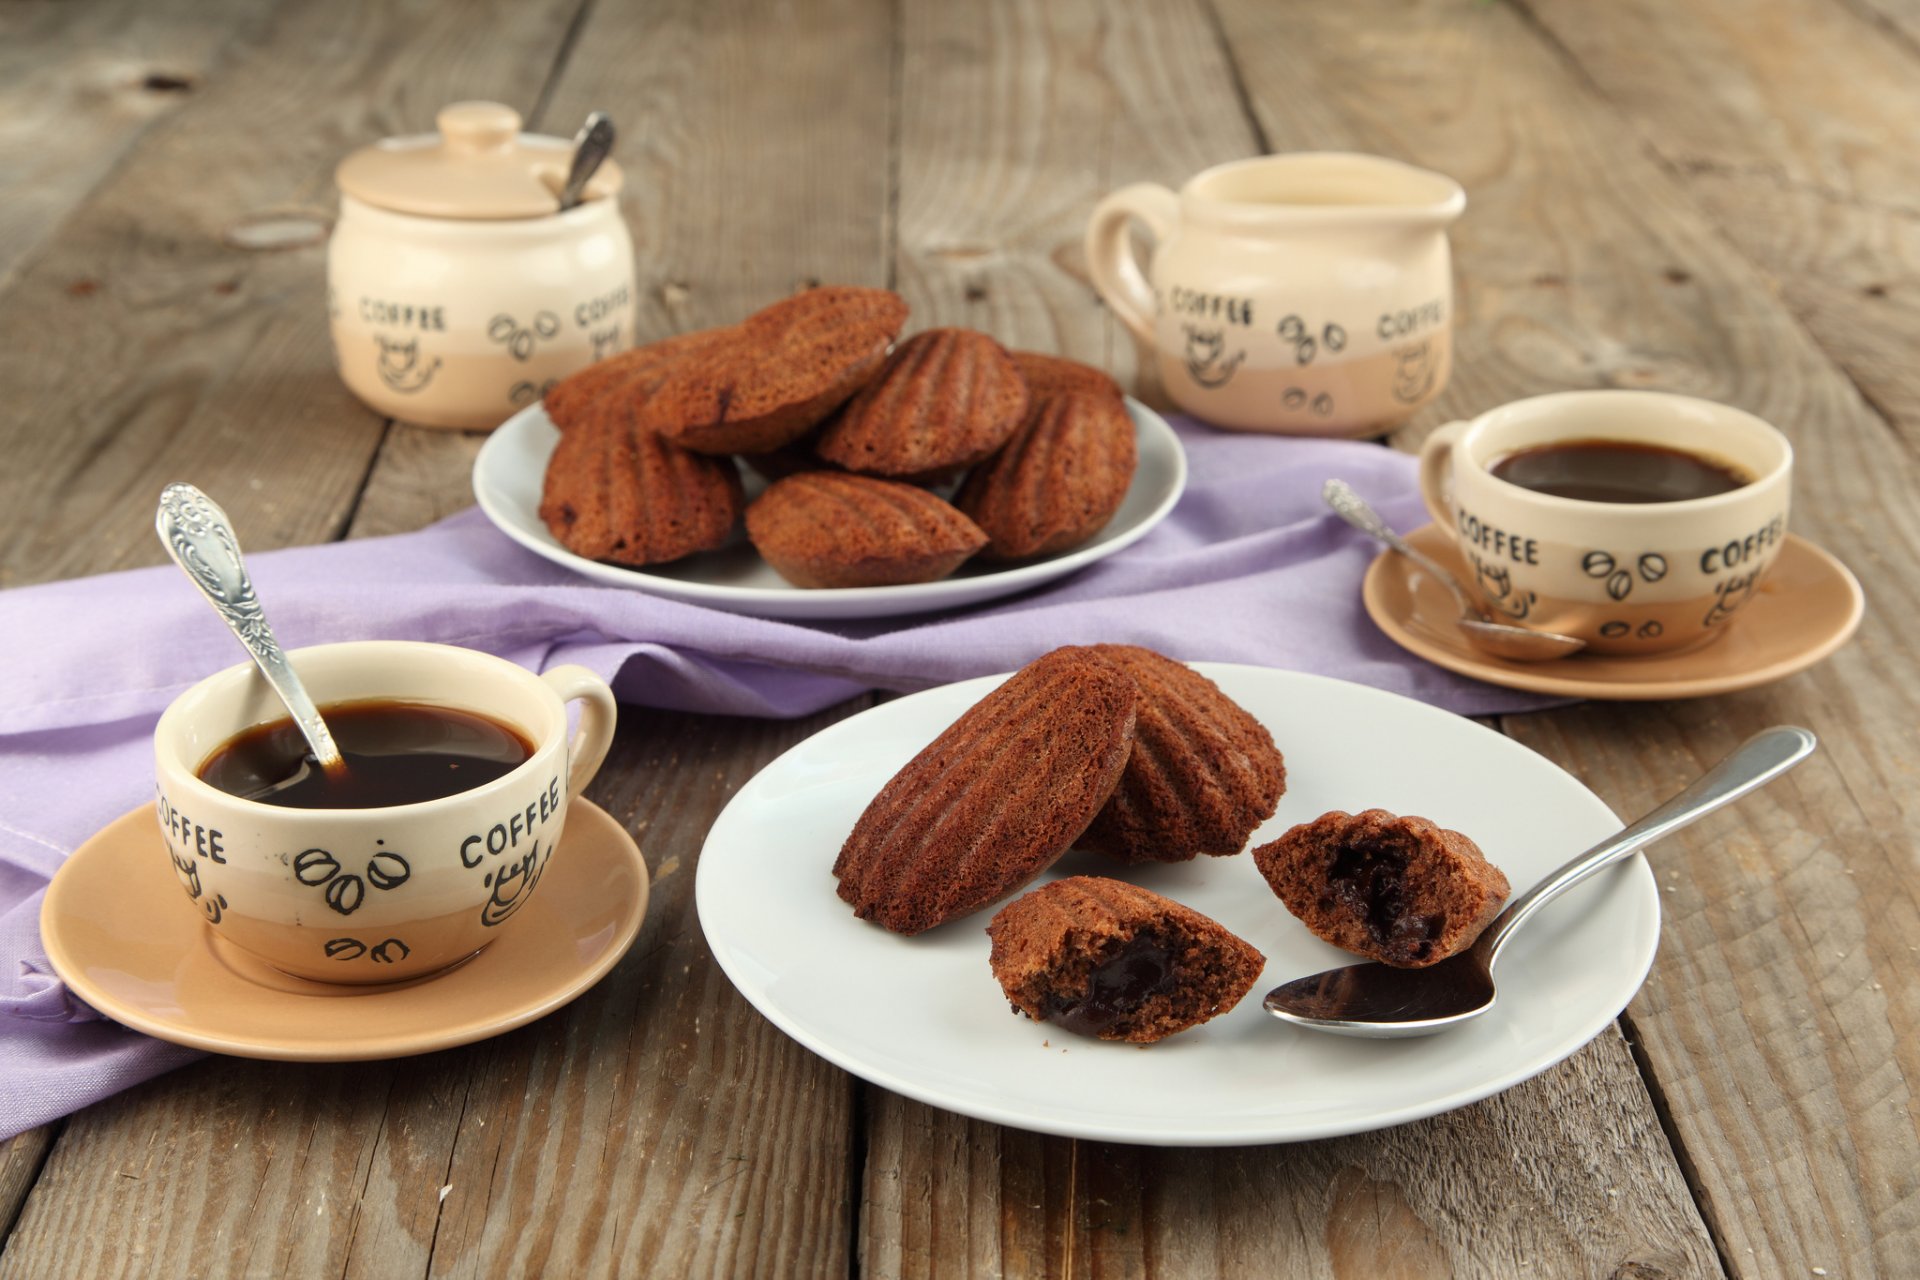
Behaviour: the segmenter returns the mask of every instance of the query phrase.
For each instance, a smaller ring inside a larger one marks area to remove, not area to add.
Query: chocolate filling
[[[1171,993],[1175,986],[1175,954],[1154,930],[1142,930],[1089,972],[1085,994],[1072,998],[1049,992],[1043,1002],[1043,1018],[1076,1033],[1095,1037],[1137,1010],[1148,1000]]]
[[[1335,897],[1345,909],[1362,919],[1373,941],[1396,958],[1417,961],[1428,957],[1445,924],[1442,915],[1419,915],[1411,913],[1405,878],[1411,854],[1403,843],[1390,840],[1360,840],[1339,850],[1327,874]]]

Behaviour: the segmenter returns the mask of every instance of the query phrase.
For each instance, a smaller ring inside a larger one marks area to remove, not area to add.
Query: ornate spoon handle
[[[344,761],[325,722],[277,642],[244,565],[237,539],[225,512],[201,491],[189,484],[175,483],[163,490],[156,515],[156,528],[169,554],[207,598],[253,658],[279,697],[284,701],[322,768],[331,773],[345,769]]]
[[[1349,524],[1372,536],[1417,564],[1451,593],[1465,616],[1484,619],[1485,614],[1454,575],[1409,543],[1388,525],[1380,515],[1346,483],[1337,479],[1330,479],[1323,485],[1322,496],[1327,506]]]

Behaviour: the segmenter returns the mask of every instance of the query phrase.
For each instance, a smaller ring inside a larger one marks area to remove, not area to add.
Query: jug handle
[[[1451,539],[1459,540],[1451,499],[1452,454],[1460,435],[1471,425],[1471,421],[1455,420],[1437,428],[1425,438],[1419,454],[1419,486],[1423,500],[1437,527]]]
[[[1127,237],[1129,220],[1136,218],[1146,225],[1157,247],[1168,239],[1179,219],[1179,198],[1172,190],[1154,183],[1137,183],[1113,192],[1096,207],[1086,231],[1085,250],[1094,287],[1119,319],[1150,349],[1155,343],[1154,326],[1155,300],[1153,291]]]

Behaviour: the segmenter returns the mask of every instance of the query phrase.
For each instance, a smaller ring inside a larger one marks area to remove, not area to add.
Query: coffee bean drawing
[[[407,958],[411,950],[401,939],[389,938],[372,949],[371,958],[376,964],[388,964],[397,963]]]
[[[1602,624],[1598,629],[1600,635],[1605,638],[1614,639],[1626,636],[1632,628],[1628,622],[1621,620],[1611,620]]]
[[[553,312],[542,310],[536,314],[531,323],[523,328],[512,316],[503,313],[495,316],[489,323],[487,331],[490,340],[506,346],[509,352],[516,360],[525,361],[532,356],[537,340],[550,339],[560,332],[561,322]]]
[[[348,874],[336,877],[327,886],[324,893],[326,904],[341,915],[350,915],[361,905],[365,892],[365,885],[360,876]]]
[[[342,915],[350,915],[362,905],[370,884],[375,890],[392,891],[407,882],[411,874],[410,864],[403,856],[390,850],[379,849],[369,859],[362,875],[343,873],[338,859],[327,850],[315,848],[304,851],[293,859],[294,876],[304,885],[323,888],[323,899],[331,909]]]
[[[410,866],[402,856],[390,851],[382,851],[373,855],[369,862],[366,874],[367,881],[376,889],[391,890],[406,882],[410,876]]]
[[[328,941],[324,946],[324,951],[327,958],[343,961],[349,961],[364,955],[367,950],[366,944],[349,936]]]
[[[1333,399],[1329,393],[1322,392],[1314,397],[1311,407],[1315,414],[1322,417],[1326,417],[1332,414],[1334,407]]]
[[[522,407],[544,397],[557,383],[558,379],[548,379],[538,384],[528,380],[522,380],[513,384],[508,393],[509,403],[516,407]]]
[[[1650,620],[1642,624],[1636,633],[1637,637],[1643,639],[1653,639],[1659,637],[1663,632],[1664,628],[1658,620]]]
[[[338,861],[324,849],[313,848],[304,851],[294,859],[293,867],[295,876],[303,885],[316,886],[323,884],[336,875],[339,869]]]
[[[1604,578],[1607,593],[1613,600],[1625,600],[1632,590],[1634,585],[1634,572],[1619,566],[1619,562],[1609,551],[1593,550],[1584,554],[1581,563],[1583,572],[1592,578]],[[1634,563],[1641,581],[1652,583],[1660,581],[1668,573],[1668,561],[1661,553],[1649,552],[1640,554]]]
[[[1306,392],[1299,388],[1295,387],[1286,389],[1282,396],[1282,402],[1285,408],[1292,410],[1298,410],[1305,406],[1308,398]]]

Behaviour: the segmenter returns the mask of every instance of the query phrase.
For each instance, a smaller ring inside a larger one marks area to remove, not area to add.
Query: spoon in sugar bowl
[[[1497,997],[1492,972],[1505,944],[1539,909],[1569,889],[1648,845],[1741,797],[1797,765],[1817,747],[1813,733],[1797,726],[1777,726],[1755,735],[1668,802],[1547,875],[1535,888],[1511,902],[1466,950],[1425,968],[1407,969],[1371,962],[1332,969],[1283,984],[1266,995],[1263,1006],[1275,1017],[1298,1026],[1355,1037],[1398,1038],[1428,1035],[1466,1023],[1493,1008]]]
[[[1345,481],[1330,479],[1323,484],[1322,499],[1339,517],[1412,561],[1449,590],[1462,612],[1455,624],[1474,646],[1496,657],[1525,662],[1547,661],[1568,656],[1586,647],[1586,641],[1575,637],[1490,621],[1455,576],[1405,540]]]
[[[345,774],[346,763],[329,729],[275,637],[243,561],[237,539],[226,513],[200,490],[190,484],[173,483],[162,492],[156,515],[156,529],[170,556],[209,601],[249,653],[276,694],[283,700],[323,772],[335,779]]]

